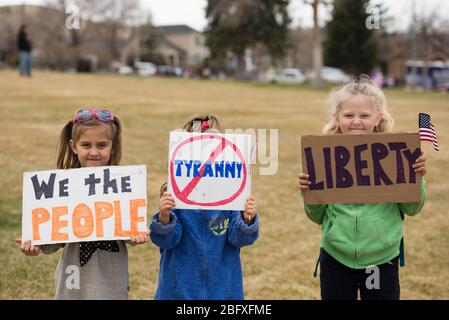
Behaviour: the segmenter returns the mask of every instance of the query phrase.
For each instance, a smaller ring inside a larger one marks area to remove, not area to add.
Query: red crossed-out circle
[[[175,149],[170,160],[170,168],[171,184],[176,197],[185,203],[190,205],[213,206],[223,205],[231,202],[239,196],[243,191],[245,187],[247,178],[247,166],[242,154],[235,144],[223,137],[211,134],[201,135],[188,138],[179,144]],[[187,198],[191,193],[202,177],[206,163],[212,164],[215,160],[224,150],[228,146],[232,148],[237,155],[243,165],[243,179],[238,191],[228,198],[209,203],[193,201]],[[194,177],[182,191],[180,189],[174,176],[174,160],[176,155],[183,146],[198,140],[204,140],[207,139],[216,139],[221,141],[211,154],[208,160],[203,163],[199,170],[199,176]]]

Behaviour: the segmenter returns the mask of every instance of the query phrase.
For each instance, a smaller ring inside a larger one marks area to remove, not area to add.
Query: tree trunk
[[[240,80],[244,80],[245,78],[245,64],[243,54],[238,54],[237,57],[237,66],[235,76],[236,79]]]
[[[318,89],[323,87],[323,82],[321,78],[320,72],[323,64],[322,59],[322,47],[320,30],[318,20],[318,6],[319,0],[313,0],[312,6],[313,8],[313,18],[314,22],[313,31],[313,67],[314,77],[312,81],[313,87]]]

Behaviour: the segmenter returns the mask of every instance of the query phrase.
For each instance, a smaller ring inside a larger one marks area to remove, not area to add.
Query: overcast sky
[[[207,0],[141,0],[142,6],[152,14],[154,25],[182,24],[186,24],[201,32],[204,29],[207,23],[204,12]],[[389,9],[389,15],[395,17],[395,29],[406,29],[409,23],[412,11],[411,7],[413,0],[373,0],[377,3],[384,3]],[[312,22],[312,12],[309,5],[305,5],[303,0],[291,0],[289,10],[292,20],[292,25],[311,26]],[[415,0],[416,6],[416,11],[421,14],[427,14],[436,9],[440,16],[449,20],[449,0]],[[41,0],[0,0],[0,5],[17,4],[38,4],[44,2]],[[328,9],[322,8],[320,16],[322,21],[329,17]]]

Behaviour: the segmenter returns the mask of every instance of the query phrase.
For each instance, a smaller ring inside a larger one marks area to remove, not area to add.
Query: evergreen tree
[[[239,67],[242,68],[242,60],[245,50],[256,44],[261,43],[266,47],[273,60],[283,57],[287,46],[287,42],[288,26],[291,21],[287,9],[290,0],[208,0],[206,11],[206,16],[209,22],[206,32],[206,42],[213,58],[224,57],[229,51],[235,54],[239,59]]]
[[[140,47],[140,52],[139,61],[152,62],[156,64],[165,64],[163,56],[158,52],[158,48],[160,44],[160,40],[158,32],[156,28],[150,22],[146,25],[141,27]]]
[[[335,0],[332,15],[332,19],[328,24],[326,28],[327,33],[324,45],[324,60],[326,65],[337,67],[342,69],[349,73],[356,75],[363,73],[367,74],[377,65],[377,48],[376,39],[374,35],[374,29],[367,28],[366,22],[369,15],[365,10],[369,4],[370,0]]]

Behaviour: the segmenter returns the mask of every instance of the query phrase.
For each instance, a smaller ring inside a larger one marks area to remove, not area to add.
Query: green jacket
[[[338,204],[304,205],[305,211],[308,217],[317,224],[322,225],[322,231],[321,246],[333,257],[338,261],[348,267],[356,269],[364,269],[370,266],[382,264],[387,262],[399,255],[400,242],[403,235],[403,224],[400,214],[400,209],[406,214],[412,216],[420,212],[425,202],[425,180],[421,179],[421,201],[417,203],[378,203],[356,204]]]

